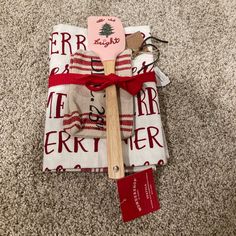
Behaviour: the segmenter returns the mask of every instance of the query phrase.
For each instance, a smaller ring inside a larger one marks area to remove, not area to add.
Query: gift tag
[[[154,66],[154,70],[156,77],[157,87],[163,87],[169,84],[170,82],[169,77],[167,76],[156,66],[155,68]]]
[[[134,51],[138,51],[142,44],[144,40],[143,39],[142,35],[140,31],[139,31],[137,32],[136,32],[132,34],[127,36],[126,39],[126,48],[129,48],[133,50]]]
[[[117,182],[120,201],[120,206],[122,214],[123,221],[126,222],[134,219],[157,210],[160,208],[155,187],[153,175],[153,171],[151,168],[140,172],[136,173],[123,178],[118,180]]]

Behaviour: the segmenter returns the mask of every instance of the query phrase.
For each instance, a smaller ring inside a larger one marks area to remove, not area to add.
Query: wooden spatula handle
[[[106,115],[107,145],[108,167],[108,174],[109,178],[116,179],[118,179],[124,177],[124,165],[122,151],[121,136],[120,129],[119,114],[117,94],[116,86],[114,85],[107,87],[106,89]],[[103,61],[105,75],[107,75],[111,73],[115,73],[115,61]]]

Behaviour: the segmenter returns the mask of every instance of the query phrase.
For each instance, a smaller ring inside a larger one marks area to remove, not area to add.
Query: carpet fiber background
[[[0,203],[0,235],[182,235],[236,235],[236,137],[236,2],[229,0],[204,1],[200,0],[167,1],[157,0],[144,1],[130,0],[122,1],[108,0],[98,1],[90,0],[79,1],[73,0],[51,1],[13,1],[1,0],[0,12],[1,20],[0,56],[1,84],[0,91],[1,127],[0,138],[1,148],[0,169],[1,188]],[[160,101],[162,116],[170,153],[169,165],[158,169],[155,179],[161,206],[161,210],[125,224],[121,220],[116,189],[116,185],[103,174],[65,173],[59,174],[42,173],[43,141],[47,88],[48,64],[48,39],[54,25],[61,22],[86,27],[86,18],[91,15],[109,15],[120,16],[125,26],[150,24],[152,28],[153,35],[169,41],[168,45],[160,44],[161,56],[159,67],[170,77],[172,84],[160,90]]]

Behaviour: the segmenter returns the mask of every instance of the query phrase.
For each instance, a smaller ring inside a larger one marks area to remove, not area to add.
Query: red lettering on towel
[[[146,61],[143,61],[142,66],[138,71],[138,67],[132,67],[132,72],[133,74],[137,72],[137,74],[139,74],[153,71],[154,66],[151,62],[151,65],[150,62],[147,66],[146,64]]]
[[[52,69],[50,73],[50,75],[60,74],[58,73],[59,71],[59,67],[56,67],[52,68]],[[62,74],[68,74],[69,72],[69,64],[65,64],[64,69],[61,73]]]
[[[145,130],[145,128],[139,128],[135,130],[135,137],[134,142],[136,149],[138,149],[139,150],[144,148],[145,147],[147,146],[144,144],[141,146],[139,146],[139,142],[147,140],[145,139],[147,138],[141,138],[140,140],[138,134],[140,130]]]
[[[62,38],[62,42],[61,40],[62,44],[62,54],[60,55],[66,55],[65,50],[65,44],[67,43],[69,47],[69,54],[73,54],[72,53],[71,45],[69,41],[71,39],[71,35],[69,33],[65,32],[63,32],[62,34],[61,32]],[[65,36],[66,35],[69,37],[65,38]]]
[[[83,138],[79,139],[78,137],[74,137],[74,152],[78,152],[78,148],[79,150],[78,146],[80,146],[80,147],[84,152],[88,152],[89,151],[85,149],[81,142],[85,139]]]
[[[47,106],[48,109],[49,107],[49,116],[50,120],[52,118],[64,118],[63,117],[61,114],[61,110],[64,109],[63,95],[65,97],[67,97],[67,94],[51,92],[48,97]],[[53,101],[53,100],[56,94],[57,97],[56,106],[54,109],[55,109],[55,115],[56,116],[52,117]]]
[[[86,147],[84,141],[86,141],[84,138],[72,137],[65,131],[50,131],[45,134],[45,139],[44,150],[47,155],[53,153],[54,151],[58,151],[58,153],[67,152],[71,153],[72,152],[76,153],[80,151],[85,152],[94,153],[98,152],[99,148],[99,143],[100,139],[96,138],[92,139],[94,143],[90,146]],[[129,150],[140,150],[146,147],[150,148],[154,148],[158,146],[158,147],[163,148],[163,143],[162,145],[158,139],[160,133],[158,127],[152,126],[148,126],[150,127],[145,127],[139,128],[134,131],[134,135],[124,141],[128,146]],[[57,146],[57,150],[55,150],[56,148]],[[51,148],[48,147],[51,146]]]
[[[146,95],[143,89],[137,94],[138,111],[138,116],[146,115],[145,114],[143,110],[144,108],[146,111],[147,114],[147,110],[148,110],[146,102],[144,100],[146,96]]]
[[[148,94],[148,98],[150,109],[150,114],[160,114],[157,97],[158,93],[157,90],[152,87],[147,87],[146,89]]]
[[[160,113],[159,109],[158,102],[157,98],[158,94],[157,90],[152,87],[146,87],[146,88],[141,90],[137,95],[138,114],[138,116],[149,115],[158,114]]]
[[[62,130],[63,131],[50,131],[46,133],[45,134],[45,141],[44,146],[45,154],[49,155],[50,154],[54,152],[54,151],[60,153],[64,152],[68,152],[70,153],[72,152],[77,153],[78,151],[87,152],[98,152],[99,138],[95,138],[93,139],[94,141],[92,146],[88,148],[85,147],[83,142],[85,138],[71,137],[67,132]],[[49,146],[53,146],[56,148],[51,148],[49,151]],[[57,146],[57,150],[54,149],[56,149]]]
[[[50,44],[51,51],[50,49],[51,56],[53,54],[58,54],[59,53],[58,49],[57,51],[53,51],[53,45],[57,46],[56,45],[56,41],[57,43],[56,39],[54,40],[53,41],[53,36],[56,35],[58,35],[58,32],[54,32],[51,34],[51,38],[49,38]]]
[[[94,152],[98,152],[98,146],[100,138],[94,138]]]
[[[61,153],[63,150],[63,145],[65,148],[68,152],[72,152],[68,147],[66,143],[70,138],[70,136],[67,132],[63,131],[60,131],[59,134],[59,138],[58,142],[59,140],[58,147],[58,153]],[[67,136],[66,139],[63,139],[63,133],[65,138],[65,136]]]
[[[86,50],[85,41],[86,43],[86,38],[85,36],[81,34],[75,35],[71,35],[70,33],[66,32],[60,32],[62,33],[57,32],[53,32],[51,35],[50,39],[49,37],[50,45],[50,55],[57,54],[64,55],[68,55],[72,54],[72,46],[74,46],[78,48],[76,49],[82,49]],[[72,45],[72,42],[76,42],[76,46],[75,44]],[[56,38],[54,37],[59,36]],[[58,48],[58,50],[55,49]]]
[[[134,131],[134,135],[123,141],[129,146],[130,150],[137,149],[135,150],[140,150],[146,147],[147,145],[149,148],[153,148],[156,146],[163,148],[163,146],[158,140],[158,135],[160,135],[159,129],[157,127],[153,126],[148,126],[150,127],[144,127],[135,129]]]
[[[51,131],[49,132],[48,132],[44,135],[46,135],[45,142],[44,146],[45,152],[47,155],[55,151],[53,150],[55,149],[53,149],[49,151],[48,150],[48,146],[53,145],[57,144],[55,143],[57,142],[49,143],[49,136],[51,136],[51,134],[56,133],[58,132],[56,131]]]
[[[138,71],[138,74],[142,73],[140,72],[144,73],[148,72],[153,71],[154,65],[153,64],[149,65],[150,64],[146,65],[146,61],[143,61],[141,69]]]
[[[63,116],[61,116],[61,110],[64,109],[64,102],[62,102],[62,96],[68,97],[67,96],[67,94],[59,93],[57,93],[58,97],[57,95],[56,111],[56,116],[53,118],[63,118]]]
[[[49,111],[50,109],[49,116],[50,120],[52,117],[51,115],[52,111],[52,104],[53,96],[54,92],[51,92],[48,97],[47,105],[47,109],[49,107],[49,103],[50,105]]]
[[[82,45],[84,50],[86,50],[86,47],[84,43],[86,41],[86,37],[83,35],[75,35],[77,38],[77,49],[81,49],[81,45]]]
[[[160,144],[155,137],[159,134],[159,129],[157,127],[151,126],[147,128],[148,137],[150,148],[153,148],[154,147],[154,143],[156,143],[159,147],[163,147],[164,146]],[[154,129],[155,133],[153,134],[152,132]]]

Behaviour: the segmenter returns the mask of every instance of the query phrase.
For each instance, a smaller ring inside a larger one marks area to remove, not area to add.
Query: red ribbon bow
[[[135,95],[141,90],[143,83],[148,82],[154,82],[156,81],[155,74],[154,72],[149,72],[141,74],[140,74],[133,76],[120,76],[113,74],[106,75],[90,74],[75,74],[71,73],[65,74],[54,74],[50,75],[49,79],[49,83],[48,87],[50,87],[65,84],[77,84],[84,85],[89,89],[92,91],[99,91],[104,89],[111,85],[116,85],[130,93],[130,94],[134,96]]]

